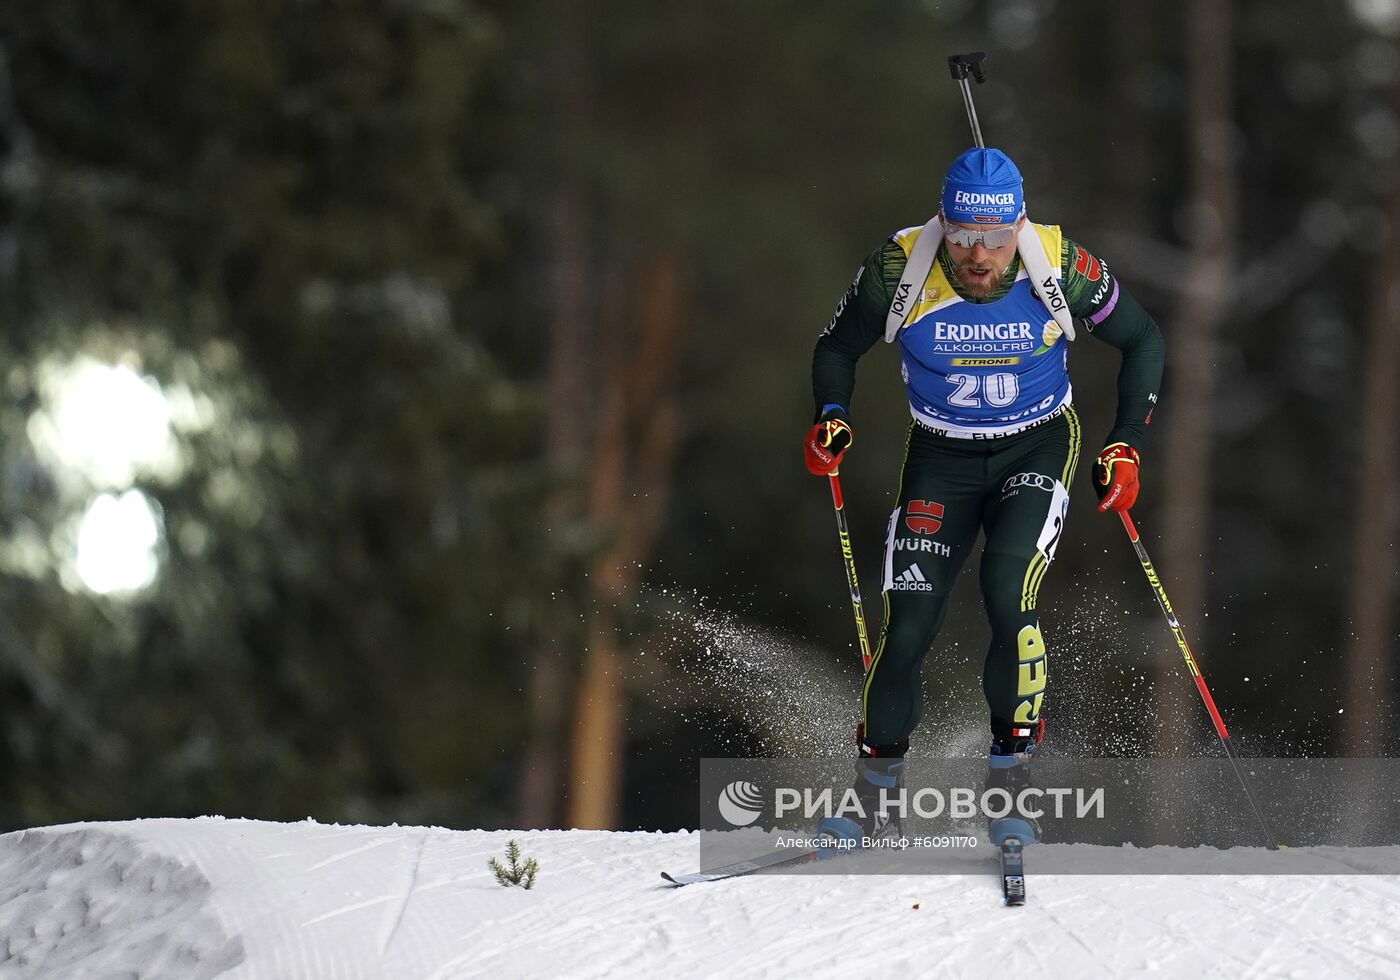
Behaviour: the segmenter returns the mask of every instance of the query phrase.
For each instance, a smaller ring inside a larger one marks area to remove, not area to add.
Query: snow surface
[[[351,827],[204,818],[67,825],[0,835],[0,978],[375,978],[703,976],[1204,977],[1386,977],[1400,975],[1400,878],[1383,876],[1035,876],[1033,848],[1028,854],[1029,903],[1022,909],[1001,908],[997,877],[770,875],[672,888],[657,873],[695,870],[698,834],[561,831],[453,831],[433,828]],[[502,857],[510,837],[542,865],[534,890],[503,888],[486,869],[489,856]]]

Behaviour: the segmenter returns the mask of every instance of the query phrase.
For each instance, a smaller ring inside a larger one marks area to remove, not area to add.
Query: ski
[[[789,852],[774,852],[751,859],[684,874],[675,874],[665,871],[659,873],[664,880],[677,887],[744,876],[778,868],[793,866],[822,859],[828,848],[813,848]],[[1024,906],[1026,897],[1022,842],[1017,838],[1008,838],[1000,847],[999,853],[1004,905],[1009,907]],[[825,857],[833,857],[842,852],[833,852]]]
[[[1009,906],[1024,906],[1026,896],[1024,876],[1023,849],[1021,841],[1013,837],[1005,840],[1000,846],[1000,864],[1004,905]]]
[[[816,860],[823,850],[819,847],[795,851],[777,851],[752,859],[686,874],[673,875],[662,870],[660,877],[679,887],[692,884],[742,876],[770,869],[800,864]]]

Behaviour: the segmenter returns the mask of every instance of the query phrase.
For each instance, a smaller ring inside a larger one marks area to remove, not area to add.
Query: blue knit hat
[[[1024,210],[1022,175],[1014,163],[1002,151],[992,148],[971,148],[959,155],[947,171],[941,197],[942,211],[947,220],[963,223],[1004,223],[1016,220]]]

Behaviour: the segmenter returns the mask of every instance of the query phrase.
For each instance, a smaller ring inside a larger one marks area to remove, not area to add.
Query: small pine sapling
[[[488,860],[488,866],[502,886],[518,885],[528,890],[533,886],[539,867],[538,861],[533,858],[520,862],[520,848],[516,840],[512,839],[507,843],[507,855],[509,862],[509,868],[493,857]]]

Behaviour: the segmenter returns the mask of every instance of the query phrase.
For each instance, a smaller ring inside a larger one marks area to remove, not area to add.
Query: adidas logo
[[[912,565],[893,580],[891,587],[892,591],[913,591],[930,592],[934,591],[933,587],[926,579],[916,563]]]

